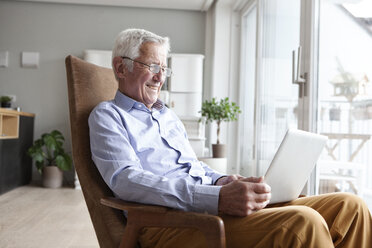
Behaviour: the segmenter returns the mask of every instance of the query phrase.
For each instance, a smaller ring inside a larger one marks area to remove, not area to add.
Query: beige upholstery
[[[88,117],[91,111],[99,102],[113,98],[117,89],[117,84],[111,69],[96,66],[69,55],[66,59],[66,66],[68,86],[71,131],[72,139],[73,159],[76,170],[90,215],[101,247],[118,247],[125,227],[124,223],[125,219],[121,212],[107,207],[100,204],[100,199],[106,196],[112,196],[112,192],[105,183],[99,173],[91,159],[91,155],[89,139]]]
[[[114,77],[112,70],[91,64],[73,56],[67,56],[66,65],[69,101],[73,155],[73,159],[76,170],[90,215],[100,246],[105,248],[118,247],[136,247],[139,233],[142,227],[154,226],[161,227],[187,227],[196,228],[204,233],[211,248],[225,248],[225,238],[224,225],[222,219],[218,217],[199,213],[184,212],[163,207],[129,203],[118,199],[114,199],[111,191],[103,180],[91,158],[89,139],[88,117],[91,111],[99,102],[113,98],[117,89],[117,83]],[[125,210],[129,213],[127,222],[121,210]]]

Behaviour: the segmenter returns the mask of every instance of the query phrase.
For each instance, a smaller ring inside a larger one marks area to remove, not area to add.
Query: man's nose
[[[158,79],[158,81],[163,81],[165,77],[165,73],[164,69],[161,68],[158,73],[154,73],[154,78]]]

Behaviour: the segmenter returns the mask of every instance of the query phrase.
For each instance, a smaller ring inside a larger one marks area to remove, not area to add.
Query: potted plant
[[[35,161],[36,166],[38,170],[42,175],[42,182],[44,187],[53,188],[58,188],[62,186],[63,178],[63,171],[71,170],[72,164],[72,160],[69,154],[66,153],[63,148],[64,137],[58,130],[54,130],[51,132],[42,134],[40,138],[35,141],[31,147],[27,151],[28,155],[32,157]]]
[[[0,97],[1,107],[4,108],[10,108],[11,106],[12,97],[8,96],[2,96]]]
[[[227,96],[226,98],[220,99],[219,103],[214,97],[211,101],[205,100],[202,104],[201,115],[206,118],[206,123],[215,121],[217,124],[217,143],[212,145],[212,154],[214,158],[226,157],[226,149],[224,144],[220,144],[220,127],[222,122],[236,121],[238,114],[242,112],[239,107],[233,102],[229,102],[229,98]]]

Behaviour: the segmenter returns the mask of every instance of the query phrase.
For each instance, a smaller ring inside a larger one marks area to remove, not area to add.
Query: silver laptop
[[[265,175],[265,182],[271,186],[271,191],[272,197],[269,204],[290,201],[296,199],[300,194],[308,179],[323,149],[327,140],[326,136],[289,128],[279,147]]]

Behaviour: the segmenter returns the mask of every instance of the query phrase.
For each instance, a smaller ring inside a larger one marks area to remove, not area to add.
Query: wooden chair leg
[[[126,225],[122,239],[120,244],[120,248],[135,248],[136,246],[139,235],[140,227],[137,226],[137,225],[129,223],[129,220],[127,224],[128,225]]]

